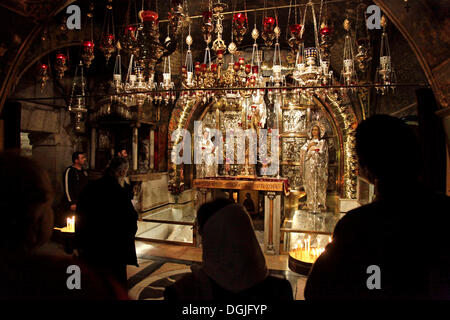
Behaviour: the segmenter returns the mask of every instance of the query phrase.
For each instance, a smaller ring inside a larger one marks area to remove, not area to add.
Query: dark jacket
[[[81,192],[88,183],[88,176],[87,171],[83,169],[79,170],[73,167],[74,166],[69,166],[64,172],[63,176],[64,192],[64,200],[65,210],[68,210],[72,204],[77,204],[79,197]]]
[[[410,192],[399,190],[397,195],[380,200],[348,212],[338,223],[335,228],[332,242],[327,246],[325,252],[318,258],[311,271],[305,289],[305,299],[423,299],[450,299],[450,243],[448,233],[450,222],[450,198],[432,194],[420,189],[415,189]],[[375,284],[375,272],[367,268],[373,264],[379,267],[380,289],[369,289],[367,283]]]
[[[288,280],[277,278],[272,276],[268,276],[261,282],[248,289],[235,293],[222,288],[204,273],[199,266],[193,266],[193,272],[185,276],[174,284],[166,288],[164,294],[165,300],[174,301],[239,301],[285,301],[293,300],[293,295],[292,288]]]
[[[134,239],[137,228],[137,222],[138,216],[131,202],[128,194],[126,190],[122,188],[115,178],[107,175],[99,179],[90,183],[81,193],[78,205],[78,216],[76,228],[77,240],[79,245],[80,253],[89,263],[96,265],[105,265],[112,264],[117,266],[124,265],[137,265],[137,260]]]

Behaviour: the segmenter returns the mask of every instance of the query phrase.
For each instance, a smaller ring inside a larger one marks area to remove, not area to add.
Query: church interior
[[[305,299],[303,293],[310,268],[331,241],[336,224],[349,211],[372,202],[377,194],[373,183],[360,174],[355,147],[355,132],[360,122],[374,115],[385,114],[402,119],[417,135],[424,158],[424,184],[433,190],[450,196],[450,107],[449,103],[450,51],[450,31],[449,2],[437,0],[172,0],[77,0],[2,0],[0,6],[0,151],[16,150],[23,156],[33,159],[49,176],[54,196],[52,205],[55,216],[50,246],[64,250],[68,256],[77,255],[76,233],[77,210],[65,209],[69,186],[68,169],[72,165],[74,151],[84,155],[83,169],[90,182],[100,178],[113,157],[124,151],[129,165],[126,180],[132,190],[131,202],[138,216],[134,242],[139,266],[127,265],[127,282],[129,298],[139,300],[163,300],[165,288],[190,272],[191,266],[202,262],[202,244],[196,213],[201,205],[218,198],[226,198],[244,207],[249,215],[270,275],[289,280],[295,301]]]

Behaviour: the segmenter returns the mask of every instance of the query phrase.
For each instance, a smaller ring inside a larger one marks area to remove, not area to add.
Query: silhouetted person
[[[76,229],[79,244],[80,256],[90,264],[110,274],[126,289],[127,278],[126,265],[138,265],[135,248],[134,237],[137,230],[137,222],[138,216],[125,189],[120,186],[119,180],[126,175],[128,168],[128,162],[123,158],[114,157],[110,162],[103,177],[90,183],[81,193],[78,208],[78,217]]]
[[[165,299],[177,301],[208,300],[216,300],[221,301],[228,300],[247,301],[264,300],[270,301],[277,300],[293,300],[293,295],[291,285],[286,279],[280,279],[268,275],[268,271],[263,253],[258,242],[249,216],[241,206],[228,199],[218,199],[212,202],[204,204],[198,209],[197,218],[200,234],[202,238],[203,260],[202,265],[195,265],[191,267],[192,272],[165,289]]]
[[[118,149],[117,153],[116,154],[117,157],[126,158],[128,158],[128,153],[126,147],[122,146],[121,145]]]
[[[124,176],[119,178],[119,183],[126,191],[131,200],[132,199],[134,198],[134,189],[137,189],[132,187],[129,179],[127,175]],[[126,147],[122,146],[120,146],[116,154],[117,157],[126,159],[128,162],[128,153]]]
[[[364,176],[375,185],[376,197],[374,202],[348,212],[338,223],[335,228],[332,241],[313,266],[305,288],[305,299],[346,299],[396,299],[450,299],[450,243],[448,233],[450,205],[448,196],[434,194],[421,187],[419,180],[421,158],[419,152],[418,144],[412,130],[400,119],[385,115],[376,115],[362,122],[358,127],[356,133],[356,151],[359,159],[360,175]]]
[[[76,212],[78,199],[81,192],[88,182],[88,175],[87,171],[83,167],[86,162],[86,157],[84,153],[80,152],[74,152],[72,155],[72,165],[66,168],[63,175],[64,198],[63,201],[62,209],[57,220],[57,224],[65,224],[65,218],[72,215]]]
[[[2,153],[0,157],[0,212],[1,216],[0,223],[0,299],[115,299],[119,298],[127,299],[127,292],[119,289],[120,287],[99,274],[95,274],[78,260],[67,255],[55,245],[50,245],[49,241],[53,231],[53,212],[52,208],[53,192],[48,174],[33,160],[10,153]],[[80,268],[80,289],[70,289],[67,284],[75,285],[77,281],[67,281],[74,272],[67,273],[68,267],[74,265]]]
[[[243,205],[246,209],[249,214],[255,214],[255,206],[253,200],[252,201],[250,193],[246,193],[246,198],[243,202]]]

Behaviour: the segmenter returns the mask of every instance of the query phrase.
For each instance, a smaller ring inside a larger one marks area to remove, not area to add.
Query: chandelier
[[[80,133],[84,133],[85,129],[85,123],[84,123],[88,109],[86,103],[86,80],[84,76],[84,66],[82,61],[80,61],[76,68],[72,87],[71,94],[68,106],[68,109],[72,116],[72,119],[74,123],[74,128],[75,132]]]
[[[176,41],[172,41],[171,36],[177,37],[183,21],[189,20],[189,32],[185,39],[187,47],[185,62],[181,68],[181,88],[180,99],[185,102],[191,99],[200,99],[205,103],[223,98],[245,105],[251,111],[263,106],[262,99],[266,94],[269,101],[280,106],[286,97],[292,93],[304,93],[308,96],[314,93],[326,92],[328,86],[333,85],[333,71],[330,70],[331,48],[334,31],[325,0],[320,1],[320,12],[317,16],[315,3],[311,0],[307,2],[297,18],[297,10],[292,24],[289,17],[286,39],[292,51],[288,62],[293,64],[292,68],[282,59],[280,39],[281,31],[278,25],[278,15],[275,7],[273,16],[266,14],[266,0],[260,29],[255,25],[251,33],[253,39],[252,56],[251,61],[239,56],[237,48],[247,33],[248,27],[247,9],[243,11],[233,9],[231,20],[231,42],[226,44],[223,32],[224,15],[228,5],[222,0],[209,1],[209,8],[202,12],[200,26],[205,46],[203,63],[193,61],[191,28],[192,18],[186,19],[189,15],[185,1],[173,0],[168,14],[167,27],[168,33],[164,42],[160,43],[159,22],[159,13],[151,10],[141,10],[139,14],[140,22],[137,26],[126,21],[125,31],[121,36],[118,45],[112,84],[114,91],[114,98],[126,105],[142,107],[147,101],[157,105],[176,102],[175,84],[172,78],[170,55],[176,48]],[[358,84],[357,71],[365,72],[370,58],[368,35],[360,36],[357,32],[357,22],[353,30],[349,17],[344,22],[344,48],[342,54],[342,67],[339,80],[342,90],[332,90],[339,95],[345,92],[346,87],[356,88]],[[386,21],[383,16],[383,31],[380,54],[380,64],[376,73],[376,83],[381,85],[379,89],[383,94],[395,80],[395,73],[392,67],[386,28]],[[265,68],[264,75],[261,66],[261,52],[258,45],[260,39],[273,50],[273,63],[270,69]],[[129,55],[129,63],[125,78],[123,80],[121,66],[122,61],[121,50]],[[305,30],[313,27],[313,45],[306,48],[304,38]],[[163,63],[162,81],[155,81],[155,65]],[[287,75],[293,79],[294,90],[288,90]],[[83,54],[84,65],[88,66],[90,62]],[[231,58],[225,63],[224,55],[228,52]],[[93,49],[93,41],[84,45]],[[356,9],[357,15],[360,11],[361,2]],[[214,52],[216,58],[210,59]],[[313,23],[307,25],[307,19]]]
[[[377,87],[377,91],[378,91],[384,94],[388,91],[387,85],[391,85],[397,81],[395,72],[392,66],[391,59],[391,55],[389,45],[388,37],[386,31],[387,21],[384,15],[381,19],[381,24],[383,31],[381,39],[380,56],[380,62],[376,72],[376,77],[375,82],[384,86]],[[391,88],[394,90],[394,87]]]
[[[300,38],[302,38],[305,30],[305,24],[308,11],[310,7],[313,22],[314,32],[314,41],[315,45],[314,47],[304,48],[304,44],[301,40],[296,59],[296,66],[292,76],[300,86],[312,86],[325,85],[329,84],[332,78],[332,71],[329,71],[329,67],[330,63],[326,56],[322,56],[319,44],[317,21],[313,2],[309,1],[305,8],[302,25],[300,32]],[[327,30],[325,25],[321,29],[321,33],[325,34],[329,33],[329,29]]]

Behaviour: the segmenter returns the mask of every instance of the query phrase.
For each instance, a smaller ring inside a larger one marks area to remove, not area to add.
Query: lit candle
[[[310,254],[310,238],[312,237],[308,236],[308,257]]]
[[[300,261],[302,259],[303,253],[303,246],[301,242],[300,243]]]

